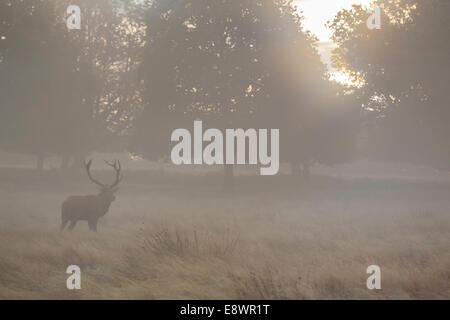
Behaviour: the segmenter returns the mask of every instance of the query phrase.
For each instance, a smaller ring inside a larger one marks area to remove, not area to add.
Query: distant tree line
[[[364,84],[361,88],[348,87],[329,81],[329,74],[318,53],[316,38],[302,29],[302,20],[289,0],[220,1],[216,0],[153,0],[141,1],[111,0],[5,0],[0,3],[0,148],[36,155],[38,169],[42,169],[45,156],[54,153],[62,158],[62,167],[76,166],[92,151],[129,151],[153,160],[170,155],[170,132],[176,128],[191,127],[194,120],[199,119],[208,127],[225,128],[280,128],[280,160],[292,164],[293,172],[308,177],[310,166],[316,163],[329,165],[352,161],[357,153],[376,159],[417,162],[443,169],[448,168],[450,158],[449,125],[449,56],[450,6],[447,0],[412,1],[376,1],[383,13],[381,30],[369,30],[365,24],[368,14],[361,6],[341,11],[329,25],[334,31],[334,40],[338,46],[333,55],[334,67]],[[71,3],[81,7],[82,30],[68,30],[66,9]],[[232,176],[232,167],[225,166],[226,176]]]

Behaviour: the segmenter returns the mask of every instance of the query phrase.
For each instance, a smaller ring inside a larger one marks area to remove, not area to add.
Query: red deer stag
[[[91,175],[90,170],[92,160],[84,164],[89,178],[92,182],[100,186],[100,191],[98,195],[75,196],[71,196],[64,201],[62,205],[62,215],[61,232],[70,220],[69,230],[73,229],[78,221],[81,220],[87,221],[91,231],[97,231],[97,227],[98,219],[106,214],[111,204],[115,199],[114,193],[118,190],[117,186],[122,179],[121,170],[121,164],[117,160],[111,163],[105,160],[105,162],[114,169],[116,174],[115,181],[110,185],[103,184],[96,180]]]

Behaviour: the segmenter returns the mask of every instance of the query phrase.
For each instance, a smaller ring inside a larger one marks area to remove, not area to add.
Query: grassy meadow
[[[450,184],[446,181],[347,179],[315,175],[308,184],[290,176],[274,178],[238,176],[233,194],[222,190],[220,173],[201,176],[173,174],[162,172],[127,172],[116,199],[107,215],[100,220],[97,233],[90,232],[86,222],[79,222],[73,231],[59,232],[61,202],[69,195],[96,192],[95,188],[83,177],[68,176],[53,170],[41,175],[26,169],[2,169],[0,173],[0,299],[415,299],[450,299]],[[381,267],[381,290],[367,290],[366,285],[366,268],[373,263]],[[67,290],[66,285],[66,267],[73,264],[81,267],[81,290]],[[95,172],[106,177],[109,172]]]

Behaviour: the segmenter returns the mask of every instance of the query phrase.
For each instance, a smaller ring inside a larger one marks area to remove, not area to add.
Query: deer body
[[[62,217],[61,230],[62,231],[70,220],[69,230],[73,229],[78,221],[87,221],[91,231],[97,231],[97,227],[98,219],[105,215],[108,211],[111,204],[115,199],[114,193],[118,190],[117,186],[121,179],[120,170],[120,162],[114,162],[114,164],[107,163],[115,169],[116,173],[116,181],[110,186],[102,184],[91,177],[90,170],[91,161],[86,164],[86,168],[89,178],[95,183],[101,187],[100,193],[96,195],[76,196],[70,196],[63,202],[61,212]]]

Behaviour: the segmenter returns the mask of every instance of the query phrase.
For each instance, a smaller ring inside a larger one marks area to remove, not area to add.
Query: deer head
[[[93,160],[89,160],[89,161],[85,163],[85,166],[89,179],[94,183],[100,187],[100,192],[98,196],[105,200],[105,201],[110,203],[115,200],[115,192],[117,192],[119,188],[118,185],[123,177],[121,173],[121,166],[120,161],[116,160],[112,162],[107,162],[109,161],[104,160],[106,164],[114,169],[115,173],[115,181],[110,185],[102,183],[92,177],[90,170],[91,165]]]

